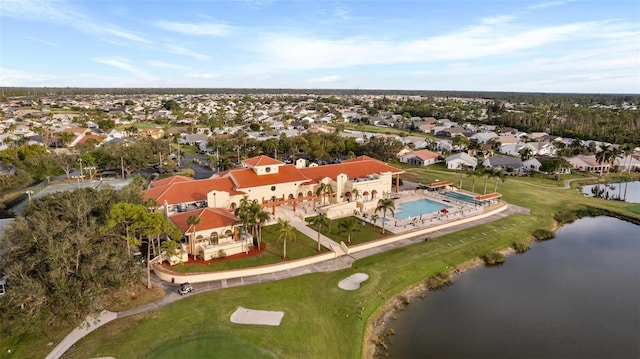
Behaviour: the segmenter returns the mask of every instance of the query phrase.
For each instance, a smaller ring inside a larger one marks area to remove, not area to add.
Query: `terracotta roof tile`
[[[389,165],[385,163],[366,156],[362,156],[355,159],[337,164],[333,164],[314,167],[309,167],[300,169],[301,173],[315,182],[318,182],[327,176],[335,180],[339,174],[343,173],[347,175],[349,179],[362,178],[370,174],[378,174],[383,172],[402,173],[405,171]]]
[[[249,166],[256,167],[254,166],[276,165],[280,165],[284,163],[282,162],[267,156],[262,155],[260,156],[253,157],[243,161],[242,162]]]
[[[151,182],[150,185],[152,188],[166,185],[178,182],[193,181],[195,180],[191,177],[176,175],[177,176],[173,176],[158,180]]]
[[[207,199],[207,193],[216,190],[227,192],[232,195],[245,193],[234,190],[234,183],[228,178],[212,178],[208,179],[196,180],[189,181],[175,182],[149,189],[143,192],[143,199],[146,200],[153,197],[161,207],[166,199],[168,204],[174,204],[190,202],[202,201]]]
[[[233,178],[233,182],[237,185],[237,189],[242,189],[273,184],[296,182],[308,182],[309,178],[302,174],[300,170],[293,165],[284,165],[279,167],[278,173],[258,175],[251,169],[238,169],[230,170],[228,174],[229,177]]]
[[[497,192],[495,192],[491,193],[477,196],[474,198],[477,200],[487,200],[501,197],[502,196],[501,194]]]
[[[181,213],[168,217],[185,233],[193,231],[187,223],[188,219],[191,215],[195,215],[201,219],[201,222],[195,228],[196,232],[213,229],[232,226],[238,219],[233,214],[233,213],[225,209],[217,208],[205,208]]]

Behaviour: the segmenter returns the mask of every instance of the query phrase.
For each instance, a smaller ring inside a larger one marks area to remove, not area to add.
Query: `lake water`
[[[558,230],[556,239],[532,244],[532,249],[520,255],[510,255],[502,266],[471,270],[456,277],[452,286],[429,293],[423,299],[415,298],[405,310],[397,313],[397,320],[391,319],[387,326],[396,330],[389,348],[389,358],[640,358],[640,226],[609,217],[581,219]]]
[[[588,196],[595,196],[597,192],[597,187],[601,193],[601,197],[614,199],[619,197],[625,199],[626,202],[635,203],[640,203],[640,181],[633,181],[635,182],[619,183],[612,183],[597,185],[590,185],[582,187],[582,193]],[[625,191],[626,186],[626,198],[624,197]]]

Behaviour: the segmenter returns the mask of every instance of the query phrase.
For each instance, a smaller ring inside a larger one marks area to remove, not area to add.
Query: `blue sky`
[[[206,0],[0,0],[0,86],[282,88],[318,88],[511,91],[603,93],[640,93],[640,1],[554,0],[450,1],[414,0],[321,1],[303,0],[242,0],[228,1]]]

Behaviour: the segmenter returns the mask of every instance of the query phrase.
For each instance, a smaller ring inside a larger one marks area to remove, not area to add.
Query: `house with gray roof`
[[[482,166],[491,168],[503,170],[507,172],[520,172],[524,171],[523,164],[521,159],[516,157],[498,156],[492,156],[494,157],[489,157],[482,162]]]
[[[448,169],[453,169],[470,168],[475,169],[477,166],[477,162],[478,162],[477,158],[473,157],[468,154],[464,152],[460,152],[452,155],[445,158],[445,162]]]

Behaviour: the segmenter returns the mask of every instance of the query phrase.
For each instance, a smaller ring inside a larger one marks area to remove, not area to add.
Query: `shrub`
[[[547,229],[536,229],[532,234],[538,241],[542,241],[551,239],[555,237],[555,232],[552,231]]]
[[[481,257],[485,264],[490,265],[495,265],[503,263],[505,260],[505,256],[502,254],[498,252],[490,252]]]
[[[515,242],[513,245],[514,250],[518,253],[522,253],[526,251],[531,248],[530,247],[529,244],[525,242]]]
[[[448,273],[443,272],[435,275],[431,277],[426,280],[426,285],[429,290],[433,290],[437,289],[441,287],[450,285],[452,281],[451,279],[451,275]]]
[[[225,258],[227,255],[225,251],[221,249],[217,252],[217,258]]]

